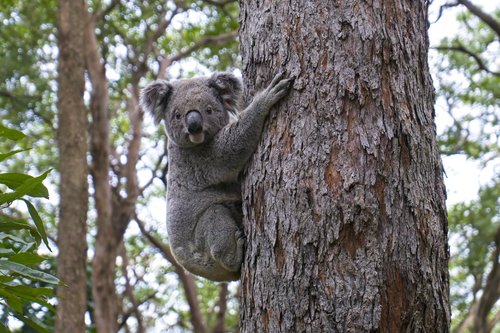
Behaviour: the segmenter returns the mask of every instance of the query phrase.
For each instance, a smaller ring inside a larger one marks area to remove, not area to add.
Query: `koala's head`
[[[236,114],[238,107],[238,102],[241,96],[241,83],[235,76],[229,73],[216,73],[209,77],[204,77],[170,82],[163,80],[155,81],[144,88],[141,94],[140,103],[144,110],[150,112],[154,117],[156,125],[163,120],[167,134],[170,140],[180,147],[193,147],[209,141],[217,134],[219,130],[229,123],[230,113]]]

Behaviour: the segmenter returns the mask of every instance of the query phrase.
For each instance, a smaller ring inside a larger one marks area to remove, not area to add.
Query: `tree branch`
[[[225,316],[227,308],[228,283],[223,283],[221,284],[220,285],[219,294],[219,298],[217,304],[216,304],[218,308],[216,316],[216,322],[214,327],[212,331],[214,333],[222,333],[226,332],[225,321]]]
[[[486,72],[496,76],[500,76],[500,72],[496,72],[491,70],[485,65],[483,61],[478,55],[464,47],[465,46],[458,44],[460,45],[454,46],[438,46],[433,48],[439,51],[455,51],[464,53],[473,58],[481,70],[487,71]]]
[[[486,13],[479,7],[475,5],[471,2],[468,0],[457,0],[458,3],[463,5],[464,6],[473,14],[480,19],[486,24],[500,37],[500,22],[490,15]]]
[[[495,249],[492,258],[493,266],[487,278],[485,287],[483,288],[483,292],[479,300],[478,305],[477,317],[474,323],[474,332],[481,332],[486,330],[488,314],[493,308],[500,295],[500,266],[499,262],[500,256],[500,228],[499,226],[495,238]]]
[[[94,16],[96,22],[102,19],[110,12],[119,4],[120,4],[120,0],[112,0],[110,4],[107,7],[100,11],[95,13]]]
[[[30,102],[24,102],[23,99],[35,102],[41,101],[41,96],[21,95],[15,95],[8,91],[4,90],[0,90],[0,97],[2,96],[10,99],[13,103],[18,105],[22,107],[29,107],[26,105]],[[30,111],[40,118],[45,123],[54,131],[56,130],[52,121],[52,120],[45,116],[40,112],[36,111],[35,108],[30,108]]]
[[[160,251],[164,258],[172,264],[176,273],[177,273],[182,284],[185,292],[190,311],[191,322],[195,333],[206,333],[206,326],[203,320],[198,300],[194,278],[188,273],[184,269],[175,259],[169,246],[163,243],[157,239],[146,230],[143,222],[136,216],[135,220],[138,225],[141,232],[148,240],[151,243]]]
[[[142,319],[142,315],[139,309],[139,304],[136,299],[127,269],[129,265],[128,254],[127,256],[125,245],[122,243],[119,251],[122,258],[122,263],[121,267],[122,271],[122,274],[125,279],[125,289],[124,294],[130,301],[132,305],[129,311],[131,311],[135,315],[137,322],[137,333],[144,333],[145,331],[144,325]]]
[[[216,6],[220,6],[222,7],[230,3],[238,2],[235,0],[203,0],[203,2],[211,4]]]
[[[500,321],[500,311],[498,311],[493,317],[487,325],[486,332],[488,332],[488,333],[492,331]]]
[[[188,56],[193,52],[205,46],[210,44],[215,45],[222,45],[230,41],[234,40],[238,35],[238,30],[234,30],[229,32],[215,36],[206,36],[178,53],[170,57],[164,58],[160,63],[160,68],[158,78],[162,79],[166,79],[166,71],[169,66],[173,63],[182,59]]]
[[[487,329],[488,325],[487,320],[489,313],[494,306],[500,295],[500,266],[499,262],[500,252],[500,228],[498,228],[495,238],[495,249],[492,258],[493,265],[492,269],[488,275],[485,286],[483,287],[481,296],[474,301],[470,307],[469,312],[462,322],[457,330],[457,333],[462,333],[470,331],[477,332],[488,332]],[[496,314],[492,321],[499,320]]]
[[[163,152],[156,163],[154,168],[152,169],[151,170],[152,175],[150,179],[139,189],[139,195],[142,195],[146,189],[147,188],[152,184],[155,178],[157,178],[156,174],[160,168],[161,164],[161,163],[167,156],[167,151]]]
[[[166,14],[166,10],[159,14],[160,18],[157,29],[147,38],[144,44],[143,53],[143,57],[138,57],[135,64],[137,69],[134,73],[134,78],[133,83],[138,82],[140,78],[144,76],[148,69],[147,62],[148,57],[154,49],[154,45],[160,37],[164,34],[166,30],[170,25],[173,19],[182,9],[181,5],[176,1],[177,6],[171,13],[168,19],[165,18]]]
[[[122,314],[122,317],[118,325],[119,330],[120,329],[125,325],[127,320],[132,314],[134,310],[133,308],[129,308],[127,311]],[[152,293],[153,294],[148,295],[137,304],[137,306],[139,306],[156,297],[156,292]]]
[[[455,7],[459,5],[458,3],[445,3],[445,4],[440,6],[438,15],[437,18],[431,23],[436,23],[442,16],[444,9],[447,8]]]

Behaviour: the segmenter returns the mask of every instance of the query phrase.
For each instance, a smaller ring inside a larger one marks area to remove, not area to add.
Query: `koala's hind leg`
[[[235,221],[234,216],[229,208],[219,204],[210,207],[205,213],[203,217],[207,234],[207,244],[213,258],[223,269],[233,273],[239,273],[244,254],[244,246],[245,240],[242,229],[239,226],[242,221]]]

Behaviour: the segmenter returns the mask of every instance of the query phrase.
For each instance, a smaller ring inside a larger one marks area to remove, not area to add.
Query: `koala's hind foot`
[[[238,226],[230,210],[223,205],[218,204],[210,207],[201,218],[199,223],[202,223],[207,236],[206,242],[211,255],[220,271],[214,273],[223,275],[227,275],[231,279],[235,279],[239,278],[239,274],[244,253],[245,238],[242,231]]]

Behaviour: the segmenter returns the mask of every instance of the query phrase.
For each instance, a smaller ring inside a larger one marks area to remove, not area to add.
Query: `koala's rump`
[[[233,216],[237,225],[241,227],[241,193],[240,184],[235,183],[233,184],[220,184],[202,189],[191,190],[181,186],[175,186],[167,192],[167,230],[170,243],[174,248],[176,245],[185,246],[189,241],[194,243],[197,230],[198,222],[207,209],[215,205],[222,205],[228,208]],[[217,221],[214,221],[215,228]]]

